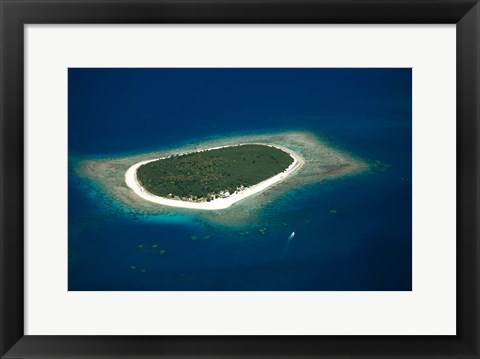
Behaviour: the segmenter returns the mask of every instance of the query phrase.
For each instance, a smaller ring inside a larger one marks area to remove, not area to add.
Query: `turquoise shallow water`
[[[292,190],[260,209],[257,221],[240,223],[234,226],[221,226],[190,215],[145,215],[124,207],[110,198],[92,183],[69,172],[69,290],[411,290],[411,159],[411,69],[227,69],[69,69],[69,147],[71,168],[78,158],[101,157],[175,146],[208,138],[255,132],[273,132],[283,130],[305,130],[313,133],[340,149],[361,157],[372,165],[370,171]],[[287,247],[287,239],[293,230],[296,234]]]

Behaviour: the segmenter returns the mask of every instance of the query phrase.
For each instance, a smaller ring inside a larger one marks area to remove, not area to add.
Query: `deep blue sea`
[[[68,290],[254,290],[403,291],[412,289],[412,186],[412,136],[411,69],[76,69],[69,69],[69,189]],[[253,133],[271,133],[286,130],[309,131],[338,149],[352,154],[371,164],[383,164],[361,174],[330,180],[286,193],[260,210],[259,216],[267,222],[268,232],[263,234],[248,223],[231,227],[218,225],[187,215],[144,215],[127,208],[104,193],[91,181],[77,176],[72,169],[79,159],[98,158],[149,151],[225,136]],[[287,247],[287,239],[293,230],[296,234]]]

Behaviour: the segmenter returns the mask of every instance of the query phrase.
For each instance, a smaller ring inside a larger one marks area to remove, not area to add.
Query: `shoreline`
[[[142,187],[137,178],[137,169],[147,163],[167,158],[167,157],[152,159],[139,162],[129,167],[125,174],[125,182],[128,188],[132,190],[136,195],[145,200],[153,203],[172,207],[193,209],[202,210],[218,210],[228,208],[235,203],[262,191],[285,179],[292,174],[297,171],[303,166],[305,162],[303,158],[292,150],[282,146],[267,144],[260,144],[265,145],[279,149],[287,153],[293,158],[293,162],[283,171],[265,180],[247,188],[239,192],[237,191],[226,198],[217,198],[208,202],[191,202],[166,198],[154,195],[150,193]],[[189,152],[187,153],[203,152],[223,148],[237,146],[235,145],[225,145]],[[239,146],[249,144],[259,144],[257,143],[240,143]]]
[[[273,203],[280,197],[285,196],[293,190],[308,185],[318,184],[326,180],[332,180],[346,176],[355,175],[369,170],[369,164],[363,159],[337,148],[333,144],[324,142],[313,133],[306,131],[284,131],[278,132],[237,135],[232,135],[184,143],[177,146],[155,150],[110,156],[80,158],[78,162],[73,169],[77,175],[95,183],[120,211],[131,211],[137,215],[184,215],[193,216],[197,219],[228,226],[236,225],[246,221],[253,222],[258,220],[263,208]],[[135,164],[143,161],[168,157],[175,154],[182,154],[201,151],[217,147],[234,146],[240,143],[253,143],[267,145],[273,145],[281,149],[285,148],[295,152],[303,160],[304,164],[300,169],[288,176],[288,180],[283,180],[238,202],[233,206],[223,210],[202,210],[160,205],[146,200],[137,195],[125,182],[126,171]]]

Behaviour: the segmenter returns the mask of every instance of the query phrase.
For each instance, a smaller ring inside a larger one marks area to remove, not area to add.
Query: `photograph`
[[[412,68],[90,68],[70,67],[68,71],[68,291],[412,291]]]

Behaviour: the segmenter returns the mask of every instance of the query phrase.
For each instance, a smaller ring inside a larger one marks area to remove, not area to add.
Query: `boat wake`
[[[283,255],[284,258],[288,253],[291,241],[292,241],[295,236],[295,232],[292,232],[289,237],[288,236],[287,242],[284,248]]]

